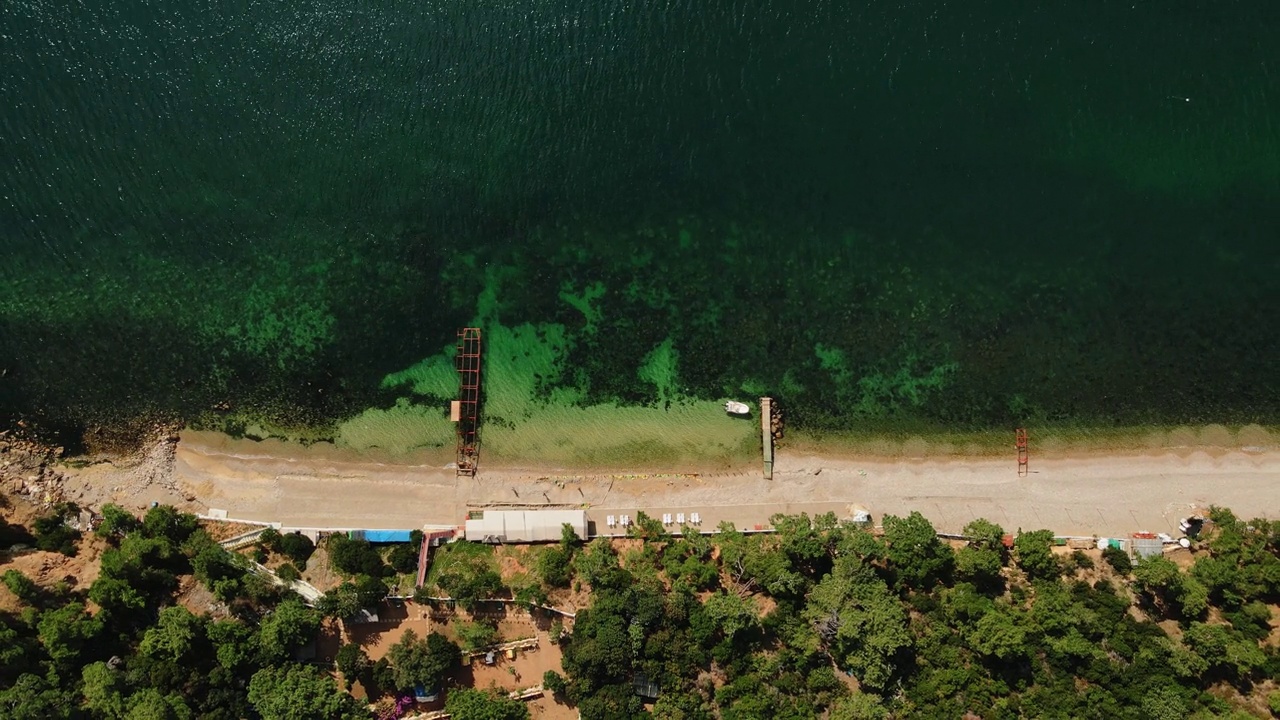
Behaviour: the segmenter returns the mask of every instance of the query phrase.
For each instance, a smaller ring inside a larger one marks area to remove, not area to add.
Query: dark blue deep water
[[[1270,1],[1092,3],[589,0],[226,2],[166,0],[139,2],[7,0],[0,16],[0,416],[69,431],[159,416],[196,420],[221,411],[316,427],[394,399],[380,380],[450,346],[457,328],[477,320],[486,289],[502,322],[564,325],[568,339],[556,373],[538,378],[541,392],[572,384],[587,402],[652,403],[659,398],[637,370],[645,356],[668,339],[679,357],[679,392],[712,399],[749,387],[782,397],[792,421],[817,429],[888,423],[975,428],[1053,421],[1099,426],[1184,422],[1275,423],[1280,412],[1280,5]],[[591,314],[565,301],[591,289]]]

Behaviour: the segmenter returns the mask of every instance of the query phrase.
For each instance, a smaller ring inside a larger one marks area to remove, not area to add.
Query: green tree
[[[91,585],[88,592],[88,597],[112,617],[129,617],[137,615],[147,607],[148,601],[128,580],[107,576],[100,576]]]
[[[572,578],[572,553],[558,546],[545,549],[538,557],[536,569],[541,579],[547,586],[555,588],[568,588]]]
[[[721,553],[721,565],[728,579],[729,589],[741,593],[750,593],[762,590],[776,597],[801,597],[809,585],[808,579],[792,565],[791,556],[782,549],[782,539],[776,536],[748,535],[736,530],[731,523],[721,523],[717,539]]]
[[[461,652],[457,646],[442,635],[434,632],[422,640],[410,629],[389,650],[388,655],[395,672],[395,680],[399,689],[411,689],[420,684],[429,689],[440,689],[445,675],[461,664]]]
[[[214,648],[218,665],[228,671],[237,672],[249,666],[260,654],[257,635],[252,628],[236,620],[229,619],[210,622],[206,628],[206,634]]]
[[[275,527],[267,527],[259,534],[258,539],[262,546],[272,552],[281,553],[283,536]]]
[[[1188,713],[1189,708],[1181,690],[1174,684],[1160,684],[1148,691],[1142,699],[1141,707],[1144,717],[1154,720],[1184,720]]]
[[[209,589],[223,602],[230,602],[240,595],[242,590],[242,582],[247,572],[241,559],[227,551],[205,533],[201,531],[189,535],[183,550],[190,556],[190,565],[196,578]]]
[[[22,602],[29,605],[37,605],[43,593],[38,585],[27,576],[15,569],[9,569],[3,573],[3,584]]]
[[[1183,642],[1208,663],[1211,671],[1221,672],[1235,678],[1246,678],[1254,671],[1264,665],[1267,658],[1256,642],[1245,638],[1228,626],[1198,622],[1192,622],[1184,634]]]
[[[1133,570],[1132,562],[1128,554],[1123,550],[1119,548],[1109,546],[1102,551],[1102,558],[1119,574],[1125,576],[1129,575]]]
[[[354,698],[338,688],[332,679],[312,667],[289,663],[279,667],[267,667],[254,674],[249,684],[248,699],[263,720],[314,720],[321,718],[336,720],[366,719],[369,715]]]
[[[491,693],[473,689],[457,689],[449,692],[445,708],[454,720],[527,720],[530,716],[527,708],[522,702]]]
[[[117,720],[125,715],[126,705],[124,693],[126,686],[120,672],[109,668],[105,662],[98,661],[85,666],[81,672],[82,686],[81,692],[84,698],[84,705],[96,717]]]
[[[12,687],[0,689],[0,706],[6,713],[5,717],[16,719],[69,720],[78,703],[73,694],[59,687],[40,675],[26,673],[19,676]]]
[[[1137,585],[1142,591],[1145,597],[1165,612],[1178,614],[1188,619],[1200,617],[1207,609],[1208,601],[1208,589],[1193,576],[1184,575],[1172,561],[1162,556],[1153,556],[1142,560],[1134,567],[1133,574]]]
[[[394,546],[391,550],[388,556],[388,563],[397,573],[406,574],[410,574],[416,572],[418,565],[419,555],[410,544],[405,544],[401,543]]]
[[[96,536],[104,538],[120,538],[141,528],[142,524],[132,513],[115,504],[107,504],[102,507],[101,513],[103,518],[95,530]]]
[[[33,528],[36,541],[36,547],[43,551],[57,552],[69,556],[74,556],[78,553],[77,544],[81,537],[81,533],[67,525],[63,515],[58,513],[56,507],[54,513],[36,519],[33,524]]]
[[[258,644],[263,660],[268,663],[276,663],[287,659],[292,652],[313,640],[320,626],[321,616],[319,612],[303,605],[301,601],[294,599],[287,599],[279,604],[274,610],[261,621],[258,632]]]
[[[292,583],[301,579],[301,574],[298,568],[291,563],[283,563],[276,571],[277,576],[286,583]]]
[[[969,540],[968,545],[956,552],[956,566],[960,574],[981,588],[998,591],[1004,586],[1001,573],[1007,558],[1007,552],[1003,542],[1004,530],[998,525],[983,519],[976,519],[965,526],[964,533]]]
[[[1007,661],[1020,656],[1026,652],[1026,625],[1008,610],[995,610],[982,615],[978,620],[970,638],[970,645],[981,654],[1003,661]]]
[[[727,639],[732,640],[738,633],[759,627],[760,623],[757,607],[754,602],[738,594],[719,591],[706,599],[704,605],[706,612]]]
[[[381,557],[368,541],[361,539],[351,539],[341,534],[330,535],[326,543],[331,566],[338,571],[348,575],[366,575],[378,577],[386,576],[388,569]]]
[[[1019,532],[1014,541],[1014,549],[1019,567],[1033,580],[1057,579],[1061,574],[1061,565],[1052,552],[1054,537],[1052,530],[1043,529],[1026,532]]]
[[[176,694],[165,694],[154,688],[144,688],[130,696],[127,701],[128,710],[124,720],[190,720],[193,716],[192,711],[182,697]]]
[[[86,611],[84,605],[78,602],[72,602],[60,608],[46,611],[40,616],[38,623],[38,637],[46,652],[53,661],[63,667],[78,667],[87,664],[89,651],[93,649],[104,628],[101,620],[89,615]]]
[[[563,696],[567,689],[567,682],[564,676],[553,670],[548,670],[544,672],[543,681],[543,685],[545,689],[558,696]]]
[[[563,523],[561,530],[561,538],[559,544],[561,550],[571,554],[582,546],[582,540],[577,534],[572,525],[568,523]]]
[[[291,560],[300,568],[305,568],[308,560],[315,550],[315,545],[308,537],[298,532],[283,535],[279,543],[279,551]]]
[[[205,620],[194,615],[182,605],[161,609],[157,624],[146,630],[139,646],[139,653],[145,656],[160,658],[176,662],[180,661],[206,642]]]
[[[887,546],[887,556],[901,586],[924,590],[948,576],[954,565],[954,554],[950,547],[940,541],[932,524],[916,510],[903,519],[887,514],[883,519],[884,538]]]
[[[906,615],[898,600],[868,566],[857,557],[843,556],[838,559],[832,572],[815,586],[803,615],[815,628],[820,639],[839,666],[852,670],[862,686],[876,690],[886,688],[897,672],[900,659],[914,644],[906,623]]]
[[[387,596],[388,590],[386,583],[380,578],[360,574],[352,580],[346,581],[333,590],[325,594],[318,605],[318,609],[327,616],[338,618],[351,618],[363,608],[373,608]]]
[[[179,512],[171,506],[165,505],[158,505],[147,512],[142,521],[143,531],[147,537],[167,540],[175,547],[180,546],[199,529],[197,518],[193,515]]]
[[[347,689],[349,689],[354,681],[368,671],[371,667],[371,663],[365,651],[357,643],[346,643],[341,646],[335,656],[335,663],[337,668],[342,674]]]
[[[888,712],[879,698],[873,695],[862,693],[856,693],[834,701],[827,720],[885,720],[888,716]]]

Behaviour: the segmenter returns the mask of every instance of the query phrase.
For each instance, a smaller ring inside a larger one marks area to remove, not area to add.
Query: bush
[[[548,670],[544,673],[543,680],[543,687],[558,696],[563,696],[567,688],[566,678],[553,670]]]
[[[331,566],[335,569],[348,575],[367,575],[380,577],[386,575],[388,570],[380,556],[370,543],[364,540],[354,540],[340,534],[331,536],[327,542]]]
[[[480,649],[494,644],[497,639],[497,631],[495,627],[483,622],[467,622],[459,625],[457,633],[464,649],[471,651]]]
[[[290,583],[301,579],[301,574],[297,567],[290,563],[285,563],[277,570],[276,574],[283,580]]]
[[[1269,693],[1268,698],[1268,705],[1270,710],[1273,715],[1280,716],[1280,691]]]
[[[280,552],[281,548],[282,535],[279,531],[271,527],[267,527],[259,536],[259,540],[264,547],[273,552]]]
[[[418,552],[413,548],[412,544],[397,544],[391,550],[388,556],[388,561],[391,566],[397,573],[406,574],[416,573],[418,566]]]
[[[537,570],[544,583],[553,588],[568,588],[572,577],[571,553],[559,547],[552,547],[545,550],[539,557],[537,563]]]
[[[314,552],[316,546],[308,537],[297,532],[282,536],[278,544],[278,551],[288,557],[300,568],[305,568],[307,561]]]
[[[2,575],[3,584],[20,600],[27,605],[34,605],[40,597],[41,593],[40,589],[34,581],[17,570],[9,569]]]
[[[35,520],[34,525],[36,547],[41,550],[57,552],[74,557],[78,552],[76,544],[81,539],[81,533],[67,525],[62,514],[55,513]]]
[[[1102,551],[1103,558],[1117,573],[1128,576],[1133,570],[1132,562],[1128,554],[1120,548],[1108,547]]]
[[[141,521],[131,513],[118,505],[105,504],[101,512],[103,519],[96,529],[95,534],[100,537],[105,538],[122,537],[141,527]]]

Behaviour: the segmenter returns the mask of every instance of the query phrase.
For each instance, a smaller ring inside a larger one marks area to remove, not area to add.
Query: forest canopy
[[[1047,530],[1018,531],[1007,544],[1003,527],[982,518],[967,525],[963,542],[943,541],[923,515],[884,516],[880,532],[841,522],[834,516],[774,516],[775,533],[743,533],[726,523],[716,535],[670,533],[640,514],[627,541],[566,539],[544,548],[525,588],[495,587],[480,546],[458,545],[446,582],[470,589],[481,575],[484,594],[553,599],[573,587],[591,598],[564,633],[552,633],[563,654],[562,668],[542,678],[546,691],[590,719],[907,718],[1166,718],[1257,717],[1279,704],[1280,652],[1274,618],[1280,595],[1280,522],[1238,519],[1227,509],[1216,509],[1188,551],[1134,561],[1123,553],[1067,552]],[[343,645],[332,663],[304,660],[322,622],[322,612],[247,570],[247,563],[215,542],[191,516],[159,506],[138,519],[117,508],[104,509],[96,535],[104,543],[98,577],[86,588],[40,585],[13,569],[0,574],[18,610],[0,613],[0,716],[21,718],[366,718],[371,709],[349,693],[354,678],[372,692],[402,696],[414,686],[444,690],[446,708],[461,718],[527,718],[524,705],[460,683],[461,649],[441,634],[406,635],[375,663],[356,645]],[[197,615],[178,601],[187,577],[204,586],[225,610]]]

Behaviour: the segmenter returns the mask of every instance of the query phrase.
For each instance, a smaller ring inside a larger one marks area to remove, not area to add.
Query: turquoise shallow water
[[[450,347],[457,327],[479,321],[505,340],[510,394],[492,398],[498,408],[529,402],[650,404],[775,394],[794,423],[816,429],[886,426],[985,428],[1018,424],[1275,423],[1280,406],[1274,308],[1280,297],[1279,7],[1267,2],[1140,3],[1050,9],[1004,3],[680,2],[322,2],[306,5],[157,1],[139,5],[18,0],[0,6],[0,260],[0,412],[71,432],[124,418],[249,416],[322,427],[405,397],[436,408],[449,390],[402,375]]]

